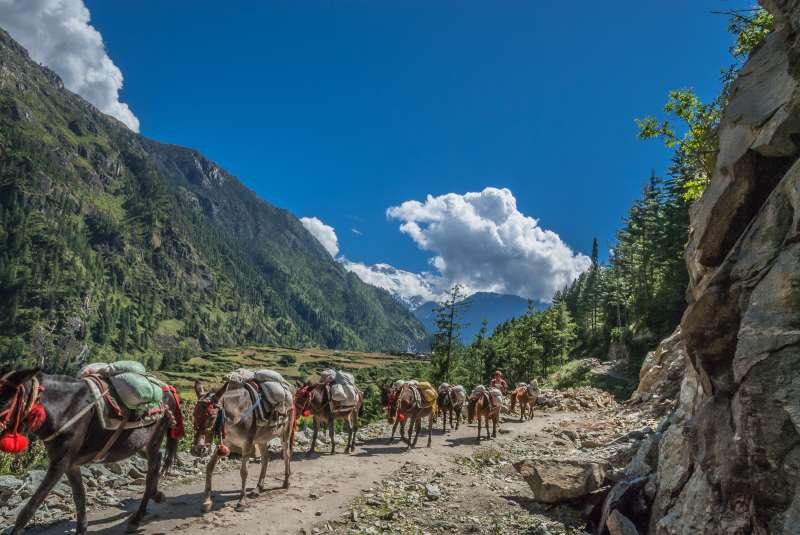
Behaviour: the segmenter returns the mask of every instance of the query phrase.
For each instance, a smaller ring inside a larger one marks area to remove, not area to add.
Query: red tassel
[[[0,437],[0,451],[12,454],[18,454],[25,450],[28,446],[28,439],[24,435],[17,433],[8,433]]]
[[[407,418],[406,417],[404,414],[400,413],[398,413],[397,418],[399,421],[403,421]]]
[[[219,457],[227,457],[230,453],[230,449],[224,444],[220,444],[217,449],[217,453]]]
[[[35,432],[44,422],[46,418],[46,413],[43,405],[39,403],[35,403],[32,407],[27,417],[27,424],[29,432]]]
[[[310,410],[306,409],[305,409],[302,414],[305,417],[307,417],[311,415],[311,414]]]

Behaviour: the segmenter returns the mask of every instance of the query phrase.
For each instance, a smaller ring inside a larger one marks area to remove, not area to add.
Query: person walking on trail
[[[490,386],[499,389],[505,396],[508,390],[508,385],[506,380],[500,370],[496,370],[496,371],[493,377],[490,381]]]

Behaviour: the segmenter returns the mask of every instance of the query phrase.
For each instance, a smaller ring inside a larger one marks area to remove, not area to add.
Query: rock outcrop
[[[647,354],[640,371],[638,388],[631,397],[631,402],[639,402],[650,403],[656,413],[663,414],[671,410],[678,399],[682,379],[686,370],[688,359],[684,342],[680,327],[678,327],[672,335],[662,341],[655,350]]]
[[[800,52],[800,3],[796,0],[762,0],[763,5],[775,15],[776,28],[753,53],[735,82],[720,125],[720,150],[710,186],[692,211],[690,236],[686,258],[690,276],[689,305],[680,324],[688,362],[681,385],[678,407],[663,425],[655,470],[649,476],[652,505],[648,532],[659,534],[731,533],[788,534],[800,531],[800,282]]]

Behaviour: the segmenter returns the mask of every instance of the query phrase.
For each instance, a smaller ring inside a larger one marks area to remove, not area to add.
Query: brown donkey
[[[363,408],[363,393],[356,388],[356,404],[343,406],[331,401],[329,387],[324,383],[313,384],[309,382],[304,385],[297,383],[299,387],[295,395],[295,407],[296,413],[305,416],[313,416],[313,433],[310,448],[306,455],[314,454],[320,424],[325,421],[329,432],[331,447],[331,454],[335,454],[335,437],[334,422],[338,419],[344,420],[346,430],[348,434],[348,440],[345,446],[345,452],[354,452],[355,446],[355,437],[359,427],[359,417]]]
[[[459,385],[450,385],[446,382],[439,386],[437,402],[439,411],[442,415],[443,419],[443,426],[442,431],[445,432],[449,414],[450,428],[458,429],[462,416],[462,412],[466,397],[466,392],[463,386]],[[454,415],[455,417],[455,426],[454,423]]]
[[[538,390],[536,390],[530,385],[521,383],[511,392],[510,396],[511,400],[509,412],[513,413],[518,402],[520,406],[520,421],[525,420],[526,408],[528,409],[528,419],[532,419],[534,408],[538,398]]]
[[[284,463],[284,475],[283,488],[288,488],[291,471],[292,442],[295,416],[293,404],[289,401],[287,411],[279,414],[275,408],[262,419],[260,407],[263,385],[229,381],[215,391],[206,392],[201,382],[196,380],[195,387],[198,399],[194,412],[194,438],[191,454],[198,456],[206,455],[216,436],[220,439],[220,444],[213,452],[206,469],[206,481],[201,511],[208,512],[211,508],[212,475],[219,458],[227,456],[232,446],[241,456],[241,491],[236,510],[243,510],[246,505],[246,484],[248,473],[248,461],[258,447],[261,455],[261,466],[256,492],[263,492],[269,457],[269,442],[275,437],[280,437]]]
[[[496,438],[500,414],[502,406],[499,399],[500,391],[497,389],[488,389],[481,385],[474,390],[468,401],[468,422],[471,423],[476,419],[478,424],[478,443],[481,439],[481,418],[484,419],[487,439]],[[489,432],[489,420],[491,419],[493,426],[491,438]]]
[[[437,408],[434,397],[433,402],[427,403],[418,388],[411,384],[404,384],[389,391],[387,402],[387,422],[396,424],[398,420],[401,424],[401,437],[409,449],[415,447],[419,437],[423,418],[428,417],[428,436],[427,447],[431,447],[432,435],[432,429],[437,413]],[[405,419],[409,419],[408,436],[404,435],[402,427]],[[416,431],[413,441],[410,436]],[[392,438],[394,433],[393,427]]]

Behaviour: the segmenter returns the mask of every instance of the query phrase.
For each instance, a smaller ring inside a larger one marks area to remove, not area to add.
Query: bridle
[[[211,442],[215,436],[225,437],[225,432],[224,425],[218,426],[219,415],[224,414],[219,405],[219,401],[214,398],[214,393],[212,392],[197,401],[194,409],[193,422],[194,436],[198,437],[202,436]]]
[[[310,416],[310,412],[308,415],[307,413],[312,400],[314,390],[321,386],[321,383],[314,385],[310,385],[306,384],[298,389],[295,394],[295,405],[297,408],[299,413],[303,416]],[[298,404],[297,401],[301,401],[302,399],[302,403]]]
[[[25,383],[17,384],[7,381],[13,372],[7,372],[0,380],[0,390],[10,386],[16,390],[6,407],[0,413],[0,450],[15,454],[25,450],[28,445],[28,439],[20,432],[27,426],[27,432],[34,432],[39,429],[46,419],[46,413],[44,408],[38,401],[40,394],[44,389],[35,375],[30,379],[30,387],[26,387]]]

